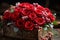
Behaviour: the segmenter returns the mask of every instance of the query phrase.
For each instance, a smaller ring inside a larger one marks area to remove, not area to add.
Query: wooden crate
[[[14,32],[13,27],[12,26],[8,26],[4,25],[3,29],[4,33],[4,40],[14,40],[12,39],[17,40],[38,40],[38,31],[39,30],[35,29],[33,31],[21,30],[17,31],[19,32]]]

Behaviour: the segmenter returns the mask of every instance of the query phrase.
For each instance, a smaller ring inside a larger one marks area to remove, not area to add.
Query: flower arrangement
[[[12,22],[14,22],[15,26],[19,28],[19,29],[32,30],[35,28],[39,29],[40,27],[44,27],[46,25],[47,26],[51,24],[51,22],[52,24],[54,20],[55,22],[55,18],[51,11],[47,8],[45,8],[40,5],[36,3],[31,4],[29,3],[16,3],[16,6],[12,6],[7,10],[4,12],[3,17],[4,20],[8,20]]]
[[[9,9],[4,12],[3,16],[3,20],[6,21],[12,22],[15,26],[21,30],[27,30],[31,31],[35,29],[42,30],[40,29],[46,30],[50,30],[51,27],[53,29],[54,22],[56,25],[55,17],[52,13],[48,8],[45,8],[37,3],[33,3],[33,4],[28,3],[24,2],[26,3],[16,3],[16,5],[15,6],[11,6]],[[49,31],[49,36],[51,34]],[[41,39],[43,40],[45,38]],[[8,23],[7,25],[9,25]]]

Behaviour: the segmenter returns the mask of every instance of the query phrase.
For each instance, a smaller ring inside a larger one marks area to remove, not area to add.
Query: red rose
[[[22,3],[19,5],[18,6],[26,8],[30,10],[34,9],[33,5],[29,3]]]
[[[52,12],[47,8],[45,8],[45,10],[47,13]]]
[[[47,16],[51,21],[52,23],[55,19],[55,18],[52,13],[48,8],[45,8],[46,12],[47,12]]]
[[[3,14],[3,19],[5,20],[9,20],[10,19],[10,15],[11,15],[9,11],[7,10],[8,11]]]
[[[15,9],[12,9],[15,11],[10,13],[16,15],[14,16],[19,16],[19,11],[16,7]]]
[[[22,7],[16,7],[16,12],[17,10],[20,14],[23,10],[23,8]]]
[[[19,18],[19,14],[20,14],[18,9],[14,8],[16,9],[12,9],[15,11],[9,13],[12,15],[10,15],[10,19],[14,21]]]
[[[52,23],[55,19],[55,17],[51,14],[53,13],[48,13],[48,16],[46,17],[50,18],[50,19]]]
[[[33,20],[37,17],[35,13],[33,12],[34,13],[30,13],[29,16],[30,19]]]
[[[35,21],[37,24],[41,25],[45,24],[45,20],[41,18],[36,18]]]
[[[33,3],[34,6],[41,10],[45,10],[43,9],[45,8],[37,3]]]
[[[12,14],[11,13],[10,18],[12,21],[16,21],[18,18],[16,15]]]
[[[25,29],[28,30],[33,30],[34,26],[34,23],[30,22],[31,21],[27,21],[25,24]]]
[[[19,29],[23,29],[25,21],[24,23],[24,20],[20,19],[18,20],[17,20],[15,24]]]
[[[37,9],[35,10],[36,14],[41,15],[42,15],[42,11],[39,9]]]
[[[36,8],[42,11],[44,11],[45,8],[40,5],[37,5]]]
[[[27,9],[24,9],[22,12],[23,15],[28,16],[31,12],[32,14],[32,11]]]

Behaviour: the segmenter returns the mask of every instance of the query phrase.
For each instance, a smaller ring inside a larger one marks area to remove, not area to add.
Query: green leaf
[[[58,33],[55,29],[52,29],[52,32],[55,36],[59,34]]]
[[[44,27],[44,30],[47,30],[47,27]]]
[[[54,20],[53,25],[58,25],[57,21],[55,21]]]
[[[16,27],[12,28],[14,29],[14,32],[18,32],[20,30]]]
[[[50,26],[46,24],[45,27],[49,27]]]
[[[15,10],[11,9],[10,12],[13,13],[14,11]]]

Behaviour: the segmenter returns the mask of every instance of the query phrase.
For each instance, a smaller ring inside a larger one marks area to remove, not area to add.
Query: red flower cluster
[[[48,8],[45,8],[38,4],[33,3],[35,4],[25,3],[17,3],[16,6],[13,6],[9,9],[4,12],[3,19],[5,20],[9,20],[14,22],[16,26],[20,29],[23,29],[21,28],[28,30],[33,30],[35,27],[37,23],[38,26],[42,26],[46,23],[53,22],[55,19],[51,12]]]

